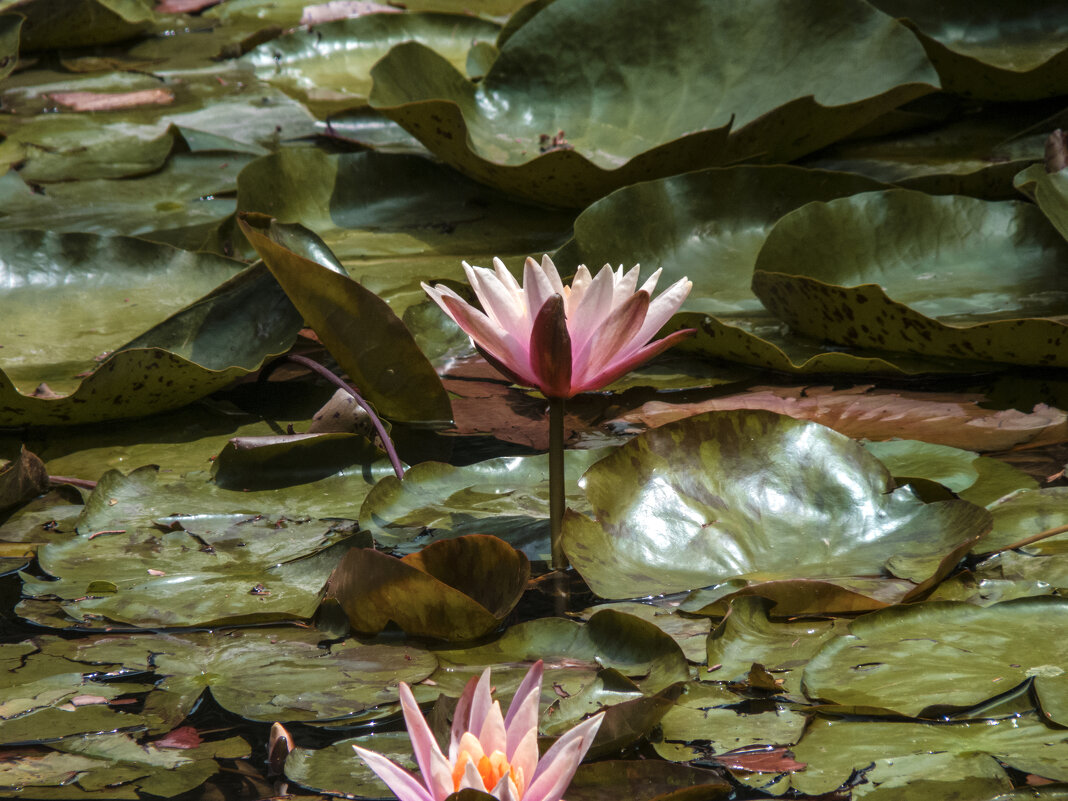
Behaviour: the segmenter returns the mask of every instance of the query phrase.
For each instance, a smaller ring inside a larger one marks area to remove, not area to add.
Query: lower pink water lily
[[[530,670],[520,685],[505,717],[491,694],[489,668],[477,679],[471,679],[458,702],[452,725],[448,756],[441,751],[407,684],[400,683],[400,699],[420,776],[416,776],[381,755],[355,745],[356,752],[401,801],[441,801],[459,790],[474,789],[488,793],[503,801],[560,801],[599,727],[604,713],[600,713],[580,723],[560,737],[540,760],[537,742],[538,710],[542,680],[542,664],[539,660]]]
[[[694,329],[679,330],[656,342],[649,342],[682,304],[693,284],[684,277],[653,299],[652,295],[661,272],[657,270],[638,290],[638,265],[624,273],[622,266],[615,271],[607,264],[593,277],[584,265],[579,266],[570,287],[564,285],[552,260],[544,255],[540,264],[529,257],[525,263],[522,287],[499,259],[493,258],[494,270],[462,264],[483,310],[478,310],[445,285],[421,286],[469,336],[486,359],[513,382],[539,389],[549,398],[569,398],[578,393],[602,388],[690,334]]]

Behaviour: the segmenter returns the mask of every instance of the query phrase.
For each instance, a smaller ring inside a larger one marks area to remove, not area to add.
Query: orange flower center
[[[506,758],[504,753],[498,750],[489,755],[480,754],[476,760],[474,755],[466,749],[462,749],[457,756],[452,775],[454,791],[458,791],[465,772],[467,763],[472,762],[478,771],[486,792],[491,792],[505,775],[509,775],[516,787],[517,795],[521,795],[523,790],[523,782],[522,771],[517,767],[512,767]]]

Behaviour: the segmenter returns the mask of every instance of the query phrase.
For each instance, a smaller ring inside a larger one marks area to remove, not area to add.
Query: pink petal
[[[571,335],[573,348],[581,350],[611,311],[613,294],[613,273],[609,265],[605,265],[592,280],[581,301],[569,316],[569,331]]]
[[[543,675],[543,661],[539,660],[533,664],[517,689],[505,718],[505,725],[508,732],[508,748],[506,755],[510,762],[515,747],[528,730],[537,727],[541,687]]]
[[[644,323],[632,341],[632,350],[636,350],[653,338],[663,326],[680,307],[688,295],[692,287],[692,283],[687,278],[683,278],[673,284],[652,301]]]
[[[518,340],[525,341],[529,339],[530,322],[526,315],[526,310],[521,291],[516,293],[511,292],[495,273],[480,267],[472,267],[463,261],[463,265],[469,281],[479,299],[488,318],[499,328],[509,333]]]
[[[498,782],[489,792],[500,801],[519,801],[520,795],[512,778],[509,773],[505,773]]]
[[[641,287],[641,291],[647,291],[652,297],[659,278],[662,273],[662,268],[658,268],[646,281]]]
[[[567,315],[569,319],[573,317],[592,281],[592,278],[586,266],[583,264],[578,266],[574,277],[570,286],[564,294],[566,302],[566,307]]]
[[[638,278],[640,271],[640,265],[636,264],[628,271],[624,275],[622,264],[614,277],[613,307],[617,307],[636,291]]]
[[[353,746],[357,754],[380,779],[384,782],[400,801],[434,801],[433,797],[416,777],[406,770],[378,753],[357,746]]]
[[[530,344],[530,367],[538,379],[536,386],[549,398],[566,398],[571,396],[572,346],[567,327],[562,296],[557,294],[550,297],[538,313],[532,330]]]
[[[553,294],[557,294],[552,283],[540,265],[531,258],[527,258],[524,265],[524,275],[523,286],[529,319],[534,320],[544,304]]]
[[[520,285],[513,275],[499,258],[494,257],[493,262],[495,271],[498,278],[504,286],[517,295],[521,294],[522,290]]]
[[[548,280],[552,288],[554,294],[564,295],[564,288],[558,270],[548,255],[546,253],[542,258],[540,266],[542,271]]]
[[[510,371],[524,378],[524,383],[537,387],[537,382],[530,366],[526,352],[526,343],[521,345],[493,324],[485,314],[462,301],[458,301],[447,295],[442,295],[442,303],[450,317],[482,348],[508,367]]]
[[[491,695],[490,670],[488,666],[481,675],[472,694],[471,708],[468,724],[468,730],[476,736],[481,729],[492,706],[493,702]]]
[[[604,716],[603,712],[582,722],[561,736],[546,753],[539,763],[536,774],[530,782],[524,794],[523,801],[559,801],[570,783],[575,771],[591,745]]]
[[[514,749],[512,754],[508,759],[511,766],[521,772],[524,782],[529,783],[530,779],[536,774],[539,760],[538,739],[538,732],[536,727],[527,731],[523,737]]]
[[[403,713],[414,755],[425,785],[438,801],[451,793],[451,779],[449,766],[425,720],[408,685],[402,682],[399,687],[399,694]]]
[[[601,373],[572,387],[574,393],[599,389],[611,383],[639,365],[663,352],[679,341],[695,333],[697,329],[684,329],[675,332],[662,339],[649,344],[624,359],[613,359]]]
[[[473,677],[467,682],[458,702],[454,714],[451,729],[449,756],[450,763],[455,764],[459,748],[459,742],[464,733],[469,731],[470,715],[472,700],[479,680]]]
[[[507,742],[504,718],[498,701],[494,701],[485,719],[481,728],[476,734],[485,753],[491,754],[495,751],[506,752]]]
[[[573,380],[577,386],[604,371],[631,342],[642,325],[650,306],[650,299],[648,294],[642,291],[631,295],[629,299],[613,311],[590,340],[585,352],[575,358],[575,374]]]

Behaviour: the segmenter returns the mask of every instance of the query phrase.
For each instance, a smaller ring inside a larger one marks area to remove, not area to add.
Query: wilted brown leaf
[[[37,456],[22,446],[18,458],[0,468],[0,510],[20,504],[47,491],[49,484],[48,472],[43,463]]]
[[[874,389],[870,386],[859,386],[837,391],[827,387],[756,387],[744,393],[687,404],[673,404],[657,401],[649,402],[611,422],[628,424],[637,429],[657,427],[684,418],[710,411],[740,409],[763,409],[795,418],[814,421],[854,438],[881,440],[896,438],[914,439],[976,451],[998,451],[1021,447],[1039,447],[1068,440],[1068,413],[1042,404],[1037,404],[1031,414],[1014,410],[992,410],[979,408],[979,395],[908,392]]]

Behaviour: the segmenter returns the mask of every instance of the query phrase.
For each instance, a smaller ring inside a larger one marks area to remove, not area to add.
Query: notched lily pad
[[[377,634],[392,619],[409,635],[433,637],[453,641],[473,640],[498,628],[525,591],[531,570],[526,556],[498,538],[484,535],[469,535],[436,542],[417,552],[398,559],[373,549],[355,547],[347,553],[331,577],[328,595],[340,602],[356,631]]]
[[[577,207],[633,182],[749,158],[788,161],[842,137],[887,110],[933,90],[936,78],[918,43],[894,20],[851,0],[828,0],[797,7],[789,4],[747,5],[712,10],[701,2],[675,3],[669,16],[641,2],[586,1],[548,4],[507,39],[485,77],[476,86],[432,50],[415,43],[400,44],[375,66],[370,104],[403,125],[440,158],[479,180],[546,203]],[[849,25],[827,26],[827,19],[849,20]]]
[[[1033,206],[1012,201],[992,202],[959,196],[932,196],[908,190],[889,190],[810,204],[782,218],[771,231],[757,259],[752,289],[775,315],[808,336],[840,343],[932,356],[943,356],[1038,366],[1068,366],[1068,330],[1064,316],[1068,308],[1068,278],[1061,266],[1068,257],[1068,245]]]
[[[582,480],[596,520],[569,510],[564,521],[564,547],[571,562],[599,596],[621,598],[675,592],[738,580],[754,583],[776,580],[850,580],[871,576],[895,577],[921,586],[945,574],[958,558],[990,526],[988,512],[962,500],[923,504],[907,487],[890,491],[890,477],[884,466],[852,440],[821,426],[761,411],[731,411],[700,415],[641,434],[590,468]]]
[[[971,707],[1026,682],[1032,682],[1043,711],[1053,721],[1064,726],[1068,720],[1068,635],[1068,602],[1061,598],[1025,598],[980,608],[966,603],[928,603],[885,610],[856,620],[850,626],[850,635],[832,640],[809,662],[804,675],[805,690],[810,696],[845,705],[879,708],[912,717],[941,714],[945,710]]]
[[[1063,5],[1053,0],[1044,0],[1020,5],[1002,3],[997,0],[951,0],[934,5],[919,0],[874,0],[873,5],[888,14],[901,18],[916,34],[936,70],[946,91],[991,100],[1014,101],[1056,96],[1064,93],[1061,78],[1068,63],[1068,16]]]

